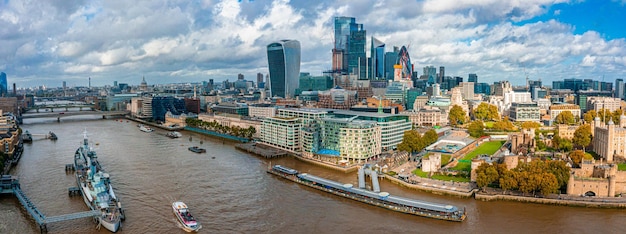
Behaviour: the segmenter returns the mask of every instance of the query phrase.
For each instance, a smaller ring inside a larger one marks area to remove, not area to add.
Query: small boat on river
[[[26,130],[22,136],[23,143],[24,142],[31,142],[33,141],[32,136],[28,130]]]
[[[149,133],[150,132],[154,131],[153,129],[148,126],[146,126],[142,124],[142,125],[139,126],[139,128],[141,131]]]
[[[182,137],[182,134],[180,132],[174,131],[173,132],[169,132],[165,135],[168,137],[173,139],[176,138]]]
[[[188,150],[196,153],[206,153],[206,149],[198,147],[199,146],[191,146],[193,147],[189,147]]]
[[[174,213],[178,220],[182,225],[182,227],[185,231],[190,232],[194,231],[197,232],[201,227],[201,226],[189,211],[189,210],[186,204],[180,201],[177,201],[172,204],[172,208]]]

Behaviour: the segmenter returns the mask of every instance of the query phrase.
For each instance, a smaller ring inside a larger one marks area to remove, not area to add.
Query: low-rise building
[[[559,104],[555,104],[551,105],[549,109],[550,121],[554,121],[557,116],[561,113],[565,111],[569,111],[570,112],[576,117],[580,118],[581,116],[581,110],[579,106],[574,104],[568,104],[563,103]]]
[[[421,168],[423,172],[437,172],[440,168],[441,170],[441,157],[443,156],[439,153],[435,153],[429,155],[422,158],[422,166]]]
[[[572,168],[572,173],[567,184],[567,194],[570,195],[582,196],[601,197],[613,197],[626,192],[626,171],[617,171],[617,164],[608,164],[591,160],[590,161],[584,160],[581,164],[581,168]]]
[[[423,108],[416,110],[402,112],[401,114],[408,116],[410,121],[416,126],[445,126],[449,123],[448,117],[448,113],[435,107],[429,106],[424,106]]]
[[[536,103],[512,103],[511,107],[509,111],[509,119],[512,121],[519,121],[517,122],[530,121],[539,122],[540,120],[540,109]]]

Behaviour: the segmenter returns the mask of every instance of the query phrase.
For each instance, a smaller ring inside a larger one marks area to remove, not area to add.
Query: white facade
[[[276,107],[272,106],[257,106],[252,105],[248,106],[248,115],[251,117],[263,117],[267,118],[268,117],[272,117],[276,116]]]
[[[532,102],[531,95],[529,92],[519,92],[509,91],[505,93],[504,94],[503,99],[504,111],[500,113],[508,112],[509,108],[510,108],[512,103],[528,103]]]
[[[261,141],[266,144],[288,151],[292,153],[299,154],[301,150],[300,149],[300,134],[301,124],[298,118],[291,118],[272,117],[268,118],[264,118],[261,129]]]

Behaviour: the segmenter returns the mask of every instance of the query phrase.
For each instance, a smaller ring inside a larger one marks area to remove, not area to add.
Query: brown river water
[[[85,128],[103,166],[110,175],[116,194],[121,200],[127,214],[120,233],[184,233],[178,224],[170,206],[173,201],[179,200],[186,203],[203,227],[199,233],[622,233],[626,232],[626,210],[581,208],[510,202],[487,202],[431,194],[403,188],[381,181],[381,190],[400,196],[453,205],[467,208],[467,219],[460,223],[431,219],[394,212],[325,193],[278,178],[265,172],[269,164],[281,164],[301,171],[346,183],[357,183],[356,173],[346,174],[318,167],[290,158],[267,160],[235,149],[232,143],[184,131],[183,137],[176,139],[165,137],[166,131],[158,129],[150,134],[139,131],[135,122],[123,120],[103,120],[96,117],[75,117],[63,119],[58,124],[55,119],[27,119],[21,127],[34,134],[44,134],[52,130],[58,137],[57,142],[35,135],[33,143],[25,144],[24,155],[11,174],[19,176],[22,190],[44,215],[50,216],[84,211],[88,209],[80,197],[68,197],[68,188],[76,186],[74,176],[65,172],[64,165],[72,163],[74,153],[81,143]],[[13,196],[1,196],[0,201],[0,233],[40,233],[39,227]],[[98,231],[90,218],[48,224],[48,233],[111,233],[104,229]],[[198,154],[188,151],[187,147],[195,145],[208,149],[206,154]]]

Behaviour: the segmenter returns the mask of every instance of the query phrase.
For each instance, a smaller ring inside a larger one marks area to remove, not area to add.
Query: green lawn
[[[467,154],[460,160],[456,166],[452,168],[453,170],[464,171],[471,171],[471,160],[478,156],[479,155],[484,154],[491,155],[495,153],[505,142],[506,141],[489,141],[491,142],[486,142],[481,145],[477,148],[471,152]]]
[[[490,121],[488,122],[484,122],[486,128],[490,128],[489,129],[493,128],[494,123],[495,123],[494,121]]]
[[[466,182],[469,182],[470,180],[469,178],[452,176],[440,175],[434,175],[430,178],[433,179],[445,181]],[[423,172],[421,169],[417,169],[412,172],[412,173],[420,177],[424,178],[428,178],[428,174],[427,172]]]
[[[626,171],[626,164],[624,163],[620,164],[618,164],[618,170],[621,171]]]

